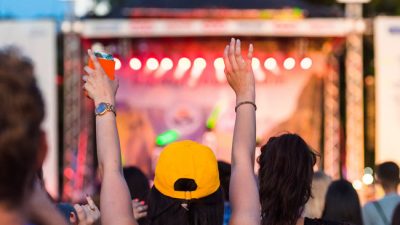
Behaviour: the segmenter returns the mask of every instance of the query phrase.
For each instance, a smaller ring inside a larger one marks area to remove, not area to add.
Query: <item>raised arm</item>
[[[100,171],[102,178],[101,194],[100,199],[101,221],[103,225],[137,225],[136,221],[134,220],[129,191],[125,180],[122,173],[121,158],[121,153],[115,115],[111,112],[106,112],[105,114],[96,116],[96,128],[97,150]],[[85,71],[89,74],[83,78],[85,82],[84,88],[88,93],[89,97],[93,99],[96,107],[101,103],[107,103],[115,106],[115,95],[118,88],[118,82],[110,80],[104,72],[93,53],[89,49],[88,53],[95,66],[95,70],[85,66]]]
[[[250,44],[248,54],[246,58],[242,57],[240,40],[236,40],[232,38],[230,44],[226,46],[224,54],[225,72],[228,82],[236,94],[236,116],[232,149],[232,168],[230,186],[230,199],[232,207],[231,225],[260,225],[260,208],[259,197],[256,179],[254,172],[254,166],[256,138],[255,109],[256,111],[255,100],[255,87],[254,74],[251,66],[253,50],[253,46]]]

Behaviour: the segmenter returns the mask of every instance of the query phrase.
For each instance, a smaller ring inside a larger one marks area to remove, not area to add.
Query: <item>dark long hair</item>
[[[150,188],[149,182],[145,174],[137,167],[131,166],[132,167],[127,167],[123,168],[123,174],[129,189],[131,195],[131,199],[138,199],[141,201],[146,201]]]
[[[331,183],[328,189],[326,196],[325,206],[323,212],[322,218],[328,220],[343,222],[349,223],[353,225],[363,225],[361,213],[361,208],[359,199],[358,195],[356,191],[353,187],[351,183],[345,180],[339,180]]]
[[[257,160],[260,166],[259,173],[260,197],[262,221],[262,225],[294,225],[300,216],[306,203],[311,195],[311,186],[313,174],[313,166],[316,162],[316,155],[301,137],[295,134],[284,134],[280,136],[270,138],[266,145],[261,148],[261,154]]]
[[[220,187],[217,191],[210,195],[200,199],[195,199],[188,201],[168,197],[164,195],[153,186],[150,192],[148,202],[149,207],[148,212],[148,224],[151,225],[222,225],[223,221],[224,206],[223,197],[223,193]]]

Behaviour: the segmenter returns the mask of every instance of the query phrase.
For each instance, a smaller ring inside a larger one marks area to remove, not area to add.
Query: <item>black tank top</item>
[[[328,221],[320,219],[315,219],[305,218],[304,225],[351,225],[347,223],[343,223]]]

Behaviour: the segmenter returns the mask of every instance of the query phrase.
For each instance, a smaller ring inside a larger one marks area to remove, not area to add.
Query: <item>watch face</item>
[[[100,114],[104,112],[105,110],[106,112],[107,106],[105,103],[100,103],[96,108],[95,110],[96,114]]]

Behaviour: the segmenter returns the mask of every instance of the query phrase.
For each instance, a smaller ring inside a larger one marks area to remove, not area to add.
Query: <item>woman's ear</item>
[[[47,142],[47,138],[46,134],[42,129],[40,132],[40,140],[38,152],[36,164],[36,170],[40,170],[42,167],[47,154],[48,148]]]

